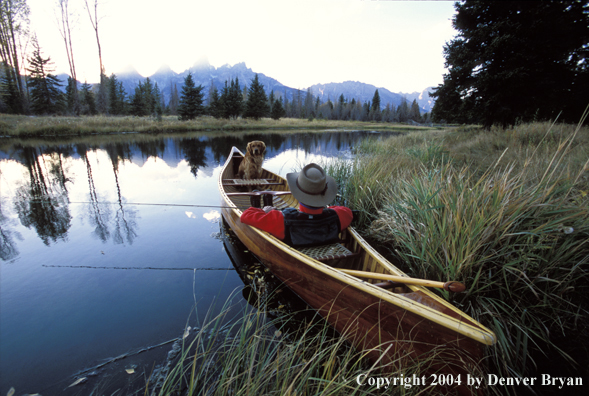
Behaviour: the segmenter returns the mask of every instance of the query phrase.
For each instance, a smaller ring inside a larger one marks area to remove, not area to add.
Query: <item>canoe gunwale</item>
[[[451,331],[464,336],[485,345],[494,345],[497,340],[494,333],[463,312],[424,287],[415,285],[407,285],[412,292],[418,291],[433,299],[440,304],[457,314],[460,318],[455,318],[403,295],[403,293],[394,293],[368,282],[342,272],[335,268],[307,256],[266,232],[250,226],[244,225],[240,227],[231,227],[242,242],[244,233],[260,238],[274,249],[278,249],[302,264],[306,265],[340,282],[361,292],[370,294],[383,302],[387,302],[446,328]],[[222,181],[225,170],[232,162],[235,155],[244,155],[234,146],[219,175],[219,189],[224,206],[222,210],[223,216],[239,220],[242,212],[227,194]],[[408,276],[387,260],[366,242],[353,227],[348,227],[349,236],[356,241],[365,254],[371,255],[374,259],[381,263],[394,275],[403,276]],[[266,257],[258,257],[263,262],[272,260]],[[477,325],[476,326],[463,322],[461,318]],[[224,218],[227,222],[231,225],[230,219]],[[252,248],[245,244],[253,253]],[[278,179],[284,179],[277,175]]]

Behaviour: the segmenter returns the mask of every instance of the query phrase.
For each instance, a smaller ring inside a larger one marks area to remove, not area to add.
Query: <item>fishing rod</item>
[[[168,268],[164,267],[117,267],[95,266],[73,265],[45,265],[45,264],[41,267],[54,268],[67,268],[90,269],[132,270],[174,270],[178,271],[182,270],[199,271],[212,271],[216,270],[220,271],[235,270],[235,268],[225,268],[203,267],[172,267]]]
[[[126,202],[122,203],[116,202],[102,202],[80,201],[68,201],[69,204],[90,204],[113,205],[125,205],[148,206],[158,206],[181,207],[195,207],[210,208],[233,209],[246,209],[250,206],[230,206],[212,205],[190,204],[174,204],[152,203],[130,203]],[[49,203],[52,201],[34,199],[30,202],[40,202]]]
[[[149,203],[107,202],[75,201],[68,201],[68,203],[75,204],[90,204],[119,205],[153,206],[183,207],[199,207],[210,208],[233,209],[238,209],[242,210],[247,209],[251,206],[232,206],[212,205],[190,204],[173,204],[153,203]],[[250,196],[273,195],[288,195],[292,193],[289,191],[254,191],[252,192],[241,192],[227,193],[228,196]],[[31,202],[49,202],[51,201],[36,199],[32,199]]]

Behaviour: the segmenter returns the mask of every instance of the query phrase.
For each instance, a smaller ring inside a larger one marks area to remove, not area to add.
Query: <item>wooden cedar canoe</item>
[[[218,184],[221,195],[223,217],[244,245],[276,276],[326,319],[341,334],[348,338],[358,349],[366,351],[371,360],[387,363],[407,352],[414,357],[431,356],[433,349],[453,360],[437,371],[454,374],[470,372],[470,362],[475,368],[483,356],[484,346],[496,344],[496,337],[494,333],[443,299],[421,286],[385,283],[378,279],[363,279],[343,273],[340,269],[347,269],[402,276],[407,276],[377,252],[351,227],[342,234],[342,243],[316,248],[296,249],[265,232],[240,222],[241,210],[250,206],[250,193],[246,192],[254,184],[257,189],[272,191],[273,204],[276,208],[297,207],[298,201],[288,192],[289,188],[285,179],[264,169],[261,180],[249,181],[238,179],[236,175],[243,154],[234,146],[219,176]]]

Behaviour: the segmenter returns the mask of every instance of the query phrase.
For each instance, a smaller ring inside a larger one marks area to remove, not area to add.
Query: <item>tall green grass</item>
[[[369,377],[398,376],[402,373],[421,375],[435,356],[435,351],[430,358],[417,362],[406,356],[399,356],[396,365],[385,367],[378,363],[369,363],[364,357],[364,352],[357,352],[345,341],[345,337],[334,336],[330,326],[323,321],[315,321],[302,324],[296,332],[292,332],[292,314],[284,313],[273,319],[267,316],[263,306],[258,309],[250,307],[235,309],[232,300],[228,299],[220,314],[206,319],[196,332],[191,341],[184,344],[179,359],[170,369],[165,377],[156,384],[151,381],[146,384],[145,395],[310,395],[372,395],[376,394],[415,395],[424,392],[424,386],[409,387],[397,386],[386,389],[365,383],[358,384],[357,379],[360,374]]]
[[[539,357],[557,352],[574,369],[575,363],[569,353],[561,348],[566,337],[579,337],[587,344],[589,297],[589,132],[587,128],[544,123],[519,125],[514,128],[486,130],[471,128],[431,133],[416,133],[382,142],[370,141],[358,147],[358,157],[340,181],[348,204],[364,212],[363,224],[369,227],[368,234],[388,248],[395,261],[404,263],[404,268],[410,275],[443,281],[456,280],[465,282],[468,288],[465,294],[443,294],[457,306],[496,332],[499,342],[490,351],[499,374],[510,376],[525,376],[534,372]]]

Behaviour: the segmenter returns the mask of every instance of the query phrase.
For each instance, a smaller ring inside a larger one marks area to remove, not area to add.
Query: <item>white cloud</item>
[[[220,219],[221,216],[219,212],[215,210],[212,210],[208,212],[204,214],[203,215],[203,219],[204,217],[207,221],[214,222]]]

